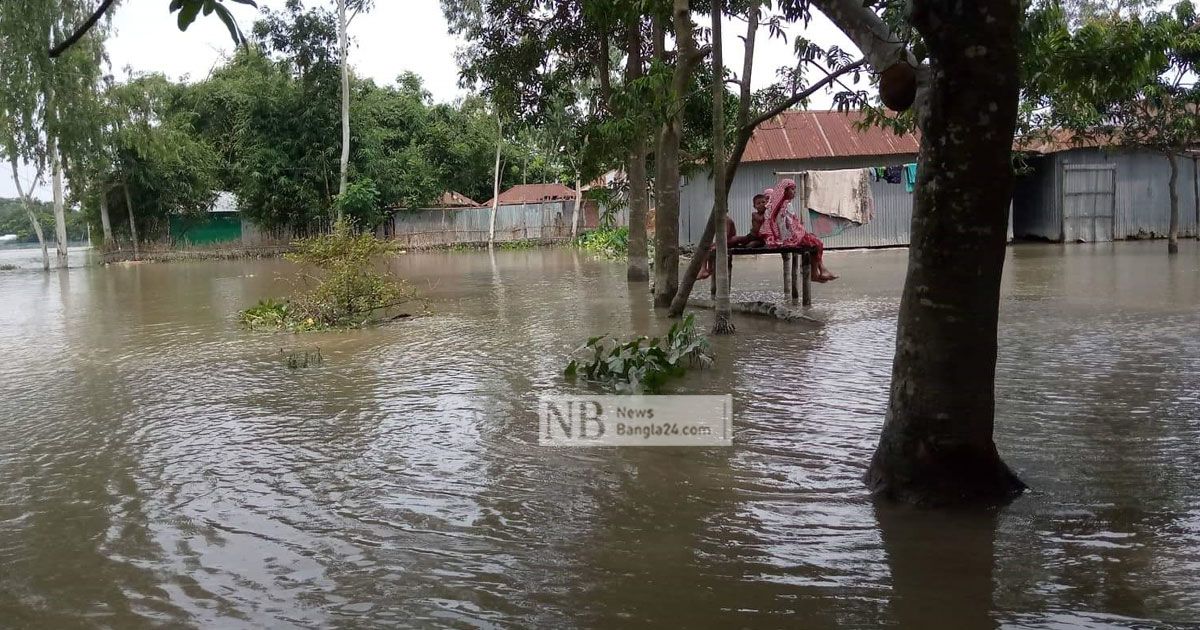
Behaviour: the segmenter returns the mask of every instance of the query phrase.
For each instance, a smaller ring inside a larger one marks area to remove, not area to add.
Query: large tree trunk
[[[19,176],[17,162],[15,156],[10,156],[10,163],[14,184],[17,190],[22,206],[25,210],[38,241],[42,252],[43,267],[44,271],[50,271],[50,262],[48,248],[42,227],[39,221],[28,196],[24,190]],[[37,183],[35,180],[34,186],[35,188]]]
[[[627,280],[631,282],[643,282],[649,280],[646,222],[648,207],[646,173],[646,148],[644,139],[639,134],[631,144],[628,161],[629,229]],[[626,76],[626,82],[634,82],[642,77],[642,35],[640,19],[633,19],[629,25]]]
[[[57,268],[68,268],[68,238],[66,228],[62,166],[55,137],[50,135],[47,148],[51,159],[52,179],[53,210],[55,222],[55,231],[57,243],[56,252]]]
[[[714,209],[713,218],[716,247],[715,274],[716,290],[714,334],[730,334],[734,332],[730,300],[730,285],[726,218],[728,213],[728,199],[725,178],[725,139],[724,103],[725,91],[723,76],[723,48],[721,38],[721,28],[723,0],[711,0],[712,31],[712,53],[715,78],[712,88],[713,108],[712,166],[714,175]]]
[[[1166,155],[1169,165],[1169,189],[1170,213],[1168,239],[1168,254],[1177,254],[1179,249],[1178,241],[1180,217],[1179,200],[1177,187],[1178,179],[1178,165],[1175,156],[1169,151]]]
[[[348,56],[348,28],[346,12],[346,0],[338,0],[339,24],[339,40],[341,67],[341,107],[342,143],[340,165],[339,196],[345,193],[348,185],[348,166],[350,150],[350,94]],[[337,211],[339,220],[342,220],[342,208],[339,202]]]
[[[139,239],[137,231],[135,215],[133,210],[131,193],[127,181],[123,181],[122,185],[126,203],[134,257],[134,260],[140,260]]]
[[[1010,157],[1019,90],[1017,41],[1021,4],[1010,0],[980,0],[971,4],[948,0],[915,0],[911,19],[927,44],[932,57],[928,109],[924,114],[908,269],[900,306],[889,406],[880,441],[864,480],[877,496],[926,505],[1003,501],[1020,493],[1025,487],[1001,459],[993,440],[995,376],[999,290],[1005,254],[1007,215],[1013,184]]]
[[[655,292],[654,303],[656,307],[668,307],[677,293],[679,285],[679,257],[680,165],[679,159],[682,130],[682,112],[693,73],[701,58],[696,49],[689,0],[674,0],[672,15],[677,44],[676,58],[667,116],[660,133],[656,155],[655,206]],[[656,55],[665,62],[665,37],[661,28],[657,28],[655,35]]]
[[[497,111],[497,127],[498,131],[494,169],[493,196],[489,224],[489,234],[488,241],[489,247],[493,245],[495,240],[495,233],[496,219],[498,207],[498,199],[500,191],[500,172],[502,141],[503,138],[502,119]]]
[[[114,244],[108,205],[107,188],[101,184],[99,198],[99,207],[103,233],[104,237],[104,250],[111,250]]]

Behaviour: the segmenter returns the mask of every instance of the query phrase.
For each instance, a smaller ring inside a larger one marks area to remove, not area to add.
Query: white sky
[[[354,44],[350,58],[356,72],[385,85],[406,70],[420,75],[436,101],[451,101],[464,93],[457,87],[458,71],[453,55],[462,42],[448,33],[439,0],[376,0],[373,12],[359,16],[349,27]],[[124,77],[126,67],[135,72],[162,72],[173,79],[201,80],[234,49],[225,26],[216,18],[200,16],[186,32],[179,32],[164,0],[126,0],[117,6],[113,18],[114,33],[107,45],[114,76]],[[803,34],[824,47],[836,44],[851,52],[856,50],[845,36],[823,17],[817,14],[806,31],[801,26],[790,30],[788,41],[770,38],[766,27],[759,32],[756,46],[754,88],[772,84],[777,67],[794,64],[791,34]],[[744,23],[728,22],[723,27],[725,65],[740,74],[744,50],[740,38],[745,29]],[[259,12],[251,7],[229,2],[243,30],[248,33]],[[0,197],[17,196],[10,176],[0,178]],[[282,10],[285,0],[259,0],[259,6]],[[811,105],[815,108],[830,107],[830,96],[820,94]],[[37,198],[50,199],[49,187],[43,184],[36,191]],[[305,0],[306,6],[333,5],[332,0]]]

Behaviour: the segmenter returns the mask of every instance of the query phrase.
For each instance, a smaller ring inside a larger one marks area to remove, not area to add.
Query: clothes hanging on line
[[[906,192],[910,193],[914,192],[917,179],[917,163],[909,163],[904,165],[904,180]]]
[[[869,223],[873,218],[875,204],[869,178],[870,169],[844,169],[825,171],[809,171],[806,176],[806,200],[805,208],[833,217],[838,217],[859,225]]]
[[[885,168],[884,180],[888,183],[897,184],[902,183],[902,167],[898,166],[889,166]]]

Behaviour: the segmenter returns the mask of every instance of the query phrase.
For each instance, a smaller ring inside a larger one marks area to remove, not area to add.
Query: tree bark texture
[[[122,183],[128,213],[128,217],[134,256],[134,260],[140,260],[139,242],[134,211],[132,205],[132,199],[130,189],[127,182]]]
[[[56,249],[57,268],[68,268],[68,248],[65,213],[62,164],[58,151],[58,141],[52,134],[48,140],[47,148],[51,161],[52,177],[53,210],[55,222],[55,231],[57,244]]]
[[[679,160],[682,131],[682,110],[692,75],[700,59],[695,47],[694,28],[690,15],[690,0],[674,0],[672,16],[677,44],[676,59],[671,88],[670,109],[659,135],[658,148],[655,156],[657,172],[655,182],[655,288],[654,303],[656,307],[668,307],[677,292],[679,284],[679,256],[680,164]],[[656,28],[655,39],[656,55],[665,62],[665,34],[661,28]]]
[[[638,135],[631,144],[628,161],[629,236],[628,253],[627,280],[631,282],[649,281],[646,223],[648,207],[646,173],[646,144],[644,138]],[[641,52],[642,40],[642,31],[639,18],[630,21],[627,45],[627,64],[625,76],[627,82],[631,83],[641,78],[643,61]]]
[[[1169,164],[1169,189],[1170,211],[1168,238],[1168,254],[1177,254],[1179,250],[1178,241],[1180,217],[1179,198],[1177,187],[1178,181],[1178,165],[1175,154],[1168,152],[1166,156]]]
[[[575,174],[575,193],[574,210],[572,219],[571,234],[571,238],[574,239],[578,236],[578,231],[581,219],[580,216],[583,210],[582,188],[581,173],[577,168]]]
[[[495,230],[498,205],[498,199],[500,192],[500,176],[501,154],[503,133],[502,126],[502,120],[498,112],[497,114],[497,128],[498,132],[494,168],[494,175],[493,194],[489,224],[489,234],[488,241],[489,247],[494,244],[495,238]]]
[[[31,203],[21,183],[18,171],[17,161],[15,156],[10,158],[10,163],[14,184],[17,190],[20,200],[38,240],[42,254],[43,267],[44,271],[50,271],[50,262],[48,249],[43,230]],[[33,187],[37,185],[37,179],[40,179],[40,174],[35,180]]]
[[[945,0],[915,0],[911,18],[931,52],[929,101],[922,133],[907,275],[901,299],[889,405],[879,444],[864,480],[877,496],[924,505],[1004,501],[1019,494],[1025,486],[1001,459],[993,441],[995,376],[999,291],[1005,253],[1008,206],[1013,186],[1010,156],[1018,98],[1018,37],[1021,3],[1014,0],[983,0],[967,3]]]
[[[341,55],[341,107],[342,143],[340,163],[339,196],[345,194],[348,184],[348,166],[350,151],[350,94],[348,52],[348,26],[346,12],[346,0],[338,0],[339,24],[339,44]],[[342,219],[342,207],[338,203],[338,220]]]
[[[103,233],[104,237],[104,248],[108,250],[113,248],[114,244],[111,222],[108,206],[107,189],[103,184],[100,188],[99,201],[99,207]]]
[[[714,209],[713,216],[716,260],[714,266],[716,290],[714,334],[730,334],[734,332],[730,300],[730,283],[726,219],[728,212],[728,189],[725,179],[725,131],[724,110],[725,90],[723,78],[723,48],[721,38],[722,34],[723,0],[711,0],[712,29],[712,60],[716,78],[712,85],[713,111],[712,165],[714,176]]]

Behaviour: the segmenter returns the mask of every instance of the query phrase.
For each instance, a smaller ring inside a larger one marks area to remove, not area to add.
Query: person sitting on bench
[[[709,248],[709,254],[706,259],[705,265],[697,275],[697,280],[702,280],[710,277],[715,271],[715,267],[714,262],[716,249],[715,244]],[[736,225],[732,219],[727,214],[726,219],[726,235],[728,247],[735,247],[740,238],[736,236]]]
[[[729,240],[730,247],[760,248],[765,246],[765,242],[761,233],[761,229],[764,222],[768,198],[768,194],[760,193],[753,196],[753,211],[751,215],[751,228],[748,234]]]
[[[823,265],[823,242],[804,228],[803,221],[790,211],[790,204],[796,194],[796,183],[790,179],[782,179],[772,191],[768,203],[767,217],[763,229],[766,244],[768,248],[785,247],[809,247],[815,250],[812,255],[812,271],[811,280],[815,282],[827,282],[838,278]],[[780,222],[786,230],[786,235],[781,231]]]

